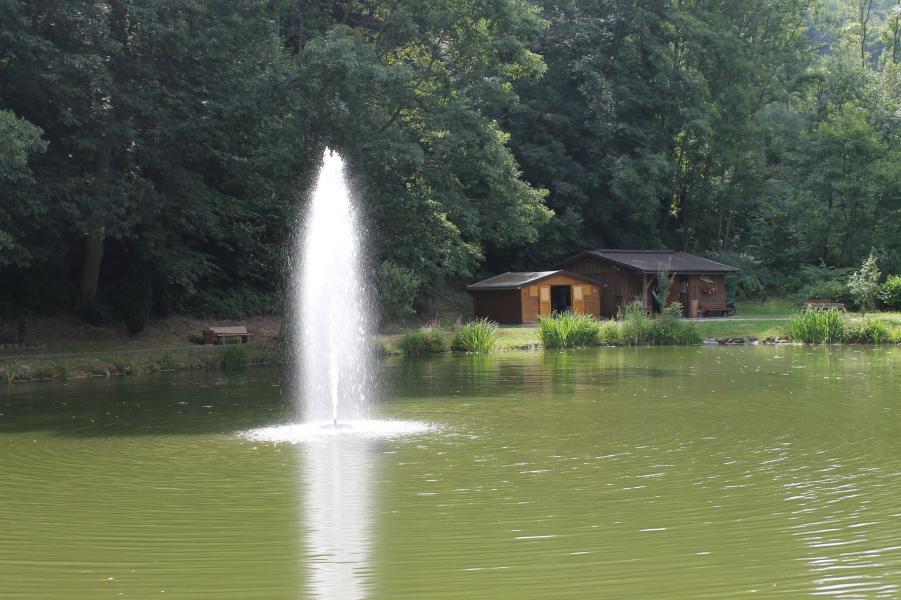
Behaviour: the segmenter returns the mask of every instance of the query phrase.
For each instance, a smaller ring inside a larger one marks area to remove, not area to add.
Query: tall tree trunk
[[[99,276],[104,250],[105,229],[102,224],[95,224],[89,232],[85,244],[85,249],[82,267],[80,291],[82,304],[89,305],[93,302],[98,288]],[[95,174],[99,183],[98,188],[104,188],[108,182],[112,160],[111,143],[105,140],[98,145],[95,151]]]

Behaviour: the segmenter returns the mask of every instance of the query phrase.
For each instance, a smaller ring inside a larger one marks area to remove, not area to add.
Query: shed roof
[[[634,250],[599,249],[584,251],[562,261],[558,266],[563,266],[577,259],[588,255],[597,257],[627,268],[644,273],[656,273],[659,268],[669,264],[669,270],[674,273],[715,274],[722,274],[740,272],[737,268],[698,256],[683,252],[663,250]]]
[[[519,289],[526,285],[536,282],[555,275],[563,275],[591,283],[596,283],[598,282],[590,277],[564,270],[556,270],[552,271],[526,272],[507,272],[470,285],[466,287],[466,291],[479,291],[508,290]]]

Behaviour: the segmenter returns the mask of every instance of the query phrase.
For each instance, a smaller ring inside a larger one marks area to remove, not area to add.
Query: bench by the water
[[[822,300],[810,299],[805,302],[805,307],[820,310],[836,309],[844,311],[847,307],[842,303],[833,302],[830,300]]]
[[[708,317],[711,313],[715,313],[721,316],[729,316],[729,308],[725,302],[724,303],[712,304],[701,304],[700,309],[699,308],[702,317]]]
[[[253,334],[249,334],[245,326],[229,326],[225,327],[211,327],[203,331],[203,340],[205,345],[212,344],[222,344],[227,337],[240,337],[243,344],[247,343],[249,338]]]

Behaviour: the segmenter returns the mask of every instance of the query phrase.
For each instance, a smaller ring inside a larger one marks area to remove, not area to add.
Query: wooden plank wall
[[[520,297],[522,309],[521,322],[526,323],[536,322],[540,313],[540,297],[539,288],[546,286],[568,285],[573,286],[581,286],[582,290],[584,306],[584,312],[596,316],[601,316],[602,297],[598,286],[564,275],[558,275],[523,287],[520,291]],[[571,299],[575,299],[575,293],[571,290]]]
[[[689,275],[689,293],[690,299],[698,299],[700,306],[711,304],[721,304],[725,303],[725,278],[721,275]],[[713,294],[706,293],[709,288],[715,288],[716,292]],[[713,282],[702,281],[702,277]]]
[[[522,322],[522,315],[519,290],[496,290],[492,291],[472,291],[475,318],[487,318],[499,323],[510,324],[518,324]]]
[[[642,295],[642,275],[626,270],[596,258],[585,257],[567,266],[568,270],[589,276],[599,280],[604,284],[600,286],[600,315],[609,318],[615,317],[621,306],[634,300]]]

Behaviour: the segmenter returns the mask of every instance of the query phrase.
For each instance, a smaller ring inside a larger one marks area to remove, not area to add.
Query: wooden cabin
[[[598,317],[601,315],[600,292],[599,282],[591,276],[561,270],[534,272],[508,272],[468,286],[466,290],[474,297],[474,313],[477,318],[487,318],[499,323],[510,324],[532,323],[538,320],[539,315],[549,316],[554,312],[588,313]]]
[[[604,317],[614,317],[623,305],[637,300],[641,301],[649,312],[660,310],[652,292],[656,290],[657,270],[668,264],[670,273],[675,277],[667,302],[679,301],[682,305],[686,317],[704,316],[725,310],[726,293],[725,274],[739,272],[736,268],[701,257],[682,252],[649,250],[620,250],[600,249],[583,251],[560,262],[556,267],[563,268],[596,281],[600,291],[600,315]]]

